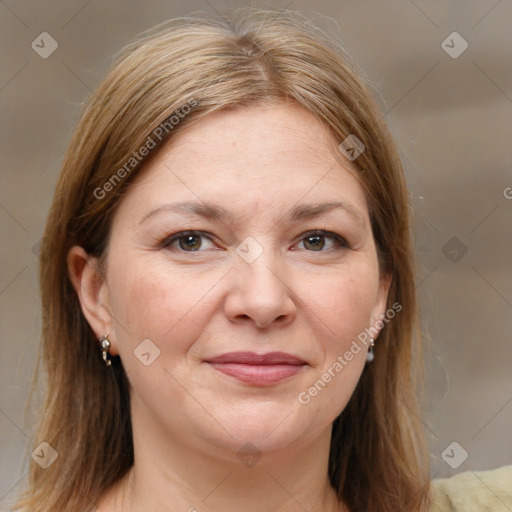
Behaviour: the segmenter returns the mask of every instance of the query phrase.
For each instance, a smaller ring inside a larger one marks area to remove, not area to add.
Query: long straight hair
[[[411,242],[409,197],[399,156],[365,80],[340,43],[329,37],[302,15],[288,11],[238,9],[229,19],[197,16],[167,21],[136,39],[119,54],[114,66],[86,105],[65,156],[42,241],[39,266],[42,309],[41,359],[46,377],[45,399],[33,446],[46,441],[60,454],[54,463],[45,470],[31,460],[29,486],[15,508],[35,512],[92,511],[99,497],[126,474],[134,463],[128,383],[120,357],[113,357],[113,368],[106,368],[100,356],[97,341],[82,312],[67,271],[66,257],[72,245],[81,245],[89,254],[101,259],[106,254],[112,218],[131,181],[147,160],[135,156],[151,137],[154,156],[163,142],[209,113],[238,106],[275,101],[298,103],[325,124],[339,142],[354,134],[366,147],[349,169],[365,190],[382,272],[393,274],[387,307],[397,303],[403,308],[381,331],[374,361],[364,372],[349,403],[333,424],[328,476],[333,487],[352,512],[424,511],[428,503],[428,454],[421,423],[417,420],[422,351],[415,292],[415,267]],[[339,151],[336,157],[345,168],[347,161]]]

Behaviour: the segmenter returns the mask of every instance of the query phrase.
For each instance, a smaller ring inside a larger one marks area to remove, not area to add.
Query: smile
[[[282,352],[275,352],[264,354],[257,354],[250,352],[234,352],[211,358],[206,361],[212,368],[224,374],[235,378],[245,383],[257,386],[266,386],[278,383],[299,373],[307,364],[299,358]]]

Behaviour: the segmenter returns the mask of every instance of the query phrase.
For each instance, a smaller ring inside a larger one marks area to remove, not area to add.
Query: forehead
[[[340,165],[341,156],[335,157],[338,142],[325,125],[302,107],[294,104],[277,103],[257,105],[213,112],[190,124],[167,143],[136,177],[130,194],[138,196],[140,201],[153,202],[165,202],[171,200],[202,200],[241,207],[255,205],[262,209],[288,208],[300,202],[341,201],[352,204],[363,212],[367,211],[364,190],[349,170],[350,161]]]
[[[316,167],[313,163],[335,163],[331,152],[336,146],[336,141],[327,127],[301,106],[295,104],[273,103],[264,103],[244,107],[232,108],[211,113],[188,127],[170,142],[167,153],[180,153],[181,161],[193,156],[196,161],[218,162],[228,167],[229,162],[245,159],[246,165],[241,171],[247,176],[256,176],[259,168],[263,171],[267,168],[273,167],[274,172],[280,170],[279,163],[292,160],[295,166],[308,168],[312,170]],[[159,155],[165,158],[165,151]],[[294,169],[289,169],[291,175]]]

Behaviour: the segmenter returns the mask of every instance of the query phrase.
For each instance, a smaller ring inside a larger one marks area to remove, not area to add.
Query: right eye
[[[205,233],[197,231],[181,231],[165,238],[160,245],[163,248],[186,252],[195,252],[208,249],[213,247],[209,247],[203,248],[204,244],[202,240],[203,239],[209,240],[212,245],[210,236],[209,238]]]

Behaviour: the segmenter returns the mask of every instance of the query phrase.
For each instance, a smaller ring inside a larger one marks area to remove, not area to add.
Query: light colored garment
[[[512,465],[497,469],[485,471],[466,471],[450,478],[436,479],[431,482],[432,502],[429,512],[512,512]]]

